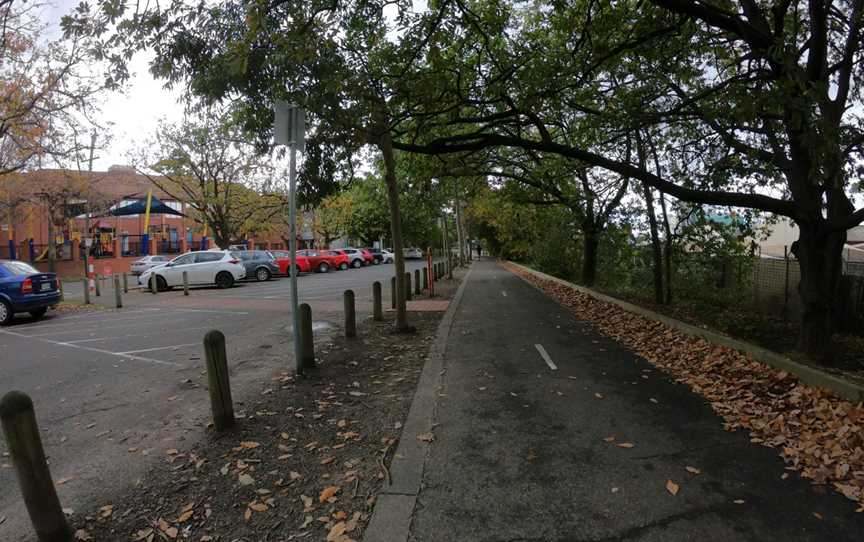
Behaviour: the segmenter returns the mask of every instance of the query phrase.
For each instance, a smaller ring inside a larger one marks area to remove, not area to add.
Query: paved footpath
[[[864,514],[856,514],[854,503],[825,488],[817,488],[788,470],[773,450],[750,443],[747,434],[724,432],[721,421],[704,401],[616,343],[600,335],[530,285],[486,258],[475,263],[452,323],[443,361],[445,370],[437,396],[434,435],[410,526],[411,541],[594,541],[617,540],[672,541],[809,541],[864,540]],[[666,488],[669,479],[680,487],[674,497]],[[545,361],[536,345],[540,345],[550,358]]]

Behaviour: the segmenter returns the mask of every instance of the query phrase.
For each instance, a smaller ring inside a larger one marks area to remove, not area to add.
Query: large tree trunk
[[[672,276],[673,240],[664,193],[660,192],[660,201],[662,212],[664,232],[664,251],[665,289],[664,304],[671,305],[673,297]]]
[[[385,167],[385,180],[387,188],[394,256],[394,267],[396,282],[396,331],[402,333],[415,331],[413,327],[409,326],[407,319],[407,311],[405,295],[405,263],[403,251],[403,244],[401,222],[401,215],[399,205],[399,189],[396,176],[396,166],[391,136],[389,130],[385,128],[379,142],[379,147],[382,153]]]
[[[800,233],[798,241],[794,243],[792,249],[800,264],[801,278],[799,285],[799,292],[801,303],[801,318],[799,344],[799,349],[810,357],[827,365],[833,364],[834,351],[832,337],[835,329],[834,312],[842,269],[842,252],[846,237],[846,230],[819,237],[816,227],[800,224]]]
[[[583,284],[590,287],[595,284],[598,261],[597,257],[599,245],[599,233],[592,228],[583,228],[583,255],[581,276]]]

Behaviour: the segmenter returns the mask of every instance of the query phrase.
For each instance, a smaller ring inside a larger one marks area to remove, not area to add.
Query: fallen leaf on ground
[[[328,486],[323,490],[319,496],[319,502],[323,503],[335,496],[335,495],[341,488],[337,486]]]
[[[674,496],[675,495],[679,492],[680,486],[671,480],[671,479],[666,481],[666,488],[668,492]]]
[[[433,433],[429,432],[429,433],[418,434],[417,436],[417,440],[424,442],[430,442],[434,441],[435,437]]]
[[[692,474],[697,475],[701,474],[701,470],[691,466],[686,466],[685,469],[688,472]]]
[[[630,442],[620,442],[622,443],[617,443],[616,445],[621,448],[627,448],[627,449],[636,447],[634,446],[636,445]]]

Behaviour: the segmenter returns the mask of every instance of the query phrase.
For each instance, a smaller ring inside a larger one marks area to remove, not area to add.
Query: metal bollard
[[[84,296],[84,303],[86,304],[90,304],[89,279],[85,277],[82,281]]]
[[[122,308],[122,296],[120,286],[120,279],[118,275],[114,275],[114,282],[115,304],[116,308],[118,309]]]
[[[299,305],[300,334],[301,346],[301,358],[298,362],[298,372],[302,372],[308,369],[315,367],[314,340],[312,326],[312,314],[310,304],[304,303]]]
[[[188,296],[189,294],[188,276],[188,272],[183,270],[182,274],[183,286],[184,296]]]
[[[101,295],[101,288],[100,284],[101,280],[101,276],[97,274],[94,281],[95,289],[95,293],[96,297],[100,297]]]
[[[221,431],[233,427],[235,423],[233,404],[231,394],[224,334],[217,330],[210,330],[205,335],[203,341],[208,379],[208,389],[210,397],[214,426],[217,431]]]
[[[425,291],[426,289],[427,291],[429,282],[428,281],[428,271],[427,267],[423,267],[422,270],[422,286]]]
[[[382,290],[381,283],[376,280],[373,284],[373,321],[383,321],[382,294]]]
[[[406,271],[405,276],[405,282],[404,286],[405,294],[405,300],[409,302],[412,298],[411,281],[411,273]]]
[[[396,309],[397,302],[396,281],[395,275],[394,277],[391,277],[391,284],[390,288],[391,294],[391,308]]]
[[[421,288],[420,275],[420,271],[419,269],[415,269],[414,274],[414,294],[419,296],[420,295],[422,290]]]
[[[152,294],[157,294],[157,286],[156,275],[152,272],[149,279],[149,287]]]
[[[122,275],[123,289],[124,293],[128,293],[128,277],[125,271]]]
[[[351,289],[345,291],[343,295],[344,313],[345,338],[351,338],[356,337],[356,322],[355,299],[355,294]]]
[[[0,422],[29,516],[40,542],[72,542],[72,533],[61,507],[46,459],[39,432],[32,401],[28,395],[17,391],[9,391],[0,401]]]

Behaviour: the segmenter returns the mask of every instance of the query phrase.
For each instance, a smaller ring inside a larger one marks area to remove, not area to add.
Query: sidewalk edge
[[[390,469],[391,475],[391,484],[382,488],[378,495],[371,520],[364,533],[363,542],[405,542],[409,538],[412,515],[422,483],[424,467],[432,443],[418,440],[416,436],[432,432],[437,403],[437,397],[444,371],[444,357],[453,321],[474,268],[472,264],[466,273],[438,327],[409,410]]]
[[[719,333],[698,327],[590,289],[561,279],[512,261],[506,262],[536,276],[567,286],[601,301],[613,304],[625,310],[664,324],[680,332],[707,340],[715,344],[737,350],[748,355],[753,359],[766,364],[776,369],[794,374],[804,383],[811,386],[826,389],[845,399],[856,402],[864,401],[864,386],[822,371],[814,367],[808,366],[766,349]]]

